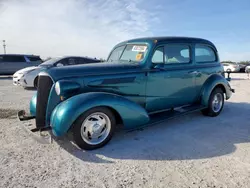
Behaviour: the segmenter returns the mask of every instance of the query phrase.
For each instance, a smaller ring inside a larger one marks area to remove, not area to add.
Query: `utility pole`
[[[4,54],[6,54],[6,47],[5,40],[3,40],[3,42]]]

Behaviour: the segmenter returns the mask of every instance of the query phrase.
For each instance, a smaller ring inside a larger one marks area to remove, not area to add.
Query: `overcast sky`
[[[6,39],[7,49],[7,53],[20,53],[37,54],[43,57],[66,55],[76,55],[106,58],[112,47],[119,42],[133,38],[145,36],[182,36],[201,37],[212,41],[218,48],[221,60],[250,60],[250,0],[244,0],[239,1],[215,0],[206,1],[196,0],[134,0],[127,1],[123,0],[17,0],[0,0],[0,40]],[[3,53],[2,42],[1,40],[0,53]]]

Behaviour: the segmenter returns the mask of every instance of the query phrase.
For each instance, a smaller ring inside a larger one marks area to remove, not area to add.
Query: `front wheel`
[[[87,111],[78,118],[74,124],[72,129],[73,135],[75,142],[81,149],[90,150],[96,149],[102,147],[108,143],[110,141],[113,134],[116,123],[115,118],[111,110],[105,107],[97,107],[91,109]]]
[[[203,115],[214,117],[219,115],[221,112],[224,106],[224,94],[221,88],[216,88],[211,94],[209,99],[209,103],[208,108],[207,108],[203,110],[202,111]]]
[[[37,89],[38,85],[38,78],[37,76],[34,80],[34,85],[33,83],[34,87],[35,88]]]

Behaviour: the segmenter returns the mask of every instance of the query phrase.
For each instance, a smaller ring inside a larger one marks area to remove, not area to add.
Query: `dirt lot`
[[[20,127],[21,122],[17,121],[16,114],[17,110],[28,109],[29,101],[35,90],[25,90],[19,87],[13,86],[11,78],[0,76],[0,187],[39,187],[43,188],[68,187],[176,187],[233,187],[249,187],[250,183],[250,139],[249,135],[250,125],[250,80],[246,80],[246,74],[235,74],[231,83],[236,92],[230,100],[225,103],[224,111],[216,118],[203,117],[199,112],[153,126],[145,129],[127,133],[123,131],[117,132],[109,144],[98,150],[85,152],[78,149],[65,139],[54,142],[49,145],[39,144]]]

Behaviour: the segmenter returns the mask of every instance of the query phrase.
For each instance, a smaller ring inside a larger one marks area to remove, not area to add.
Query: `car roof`
[[[97,59],[85,56],[59,56],[60,59],[69,58],[81,58],[93,60],[98,60],[96,61],[100,60],[96,58]]]
[[[206,39],[194,37],[176,36],[158,36],[154,37],[146,37],[136,38],[124,41],[118,44],[133,42],[154,42],[156,40],[158,42],[163,42],[167,41],[172,42],[181,42],[196,43],[200,43],[207,44],[212,46],[217,50],[214,44],[210,41]]]
[[[26,56],[39,57],[39,55],[27,54],[0,54],[0,56]]]

